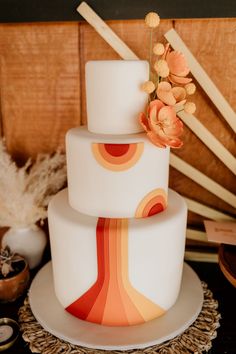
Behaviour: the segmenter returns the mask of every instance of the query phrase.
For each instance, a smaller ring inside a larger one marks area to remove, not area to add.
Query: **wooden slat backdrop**
[[[0,24],[0,42],[1,74],[0,78],[1,118],[2,135],[6,136],[7,146],[14,157],[23,160],[40,152],[53,152],[57,147],[64,148],[64,139],[65,133],[70,127],[86,123],[86,114],[84,68],[86,61],[93,59],[119,59],[117,55],[109,46],[87,23],[73,23]],[[236,19],[222,19],[200,20],[162,20],[157,35],[158,40],[163,40],[162,35],[174,25],[179,34],[225,96],[235,111],[236,109],[236,58],[235,54],[236,42]],[[236,189],[235,177],[203,144],[186,126],[184,139],[185,143],[183,149],[173,152],[229,190],[235,193]],[[236,146],[233,132],[215,108],[202,90],[199,87],[194,99],[197,105],[197,116],[200,120],[223,144],[232,154],[236,156]],[[236,211],[230,206],[171,167],[170,174],[170,186],[183,195],[196,200],[221,211],[235,215]],[[147,59],[149,51],[149,39],[148,32],[142,20],[119,20],[107,22],[111,27],[141,59]],[[202,217],[189,212],[189,224],[198,226],[202,223]]]
[[[52,151],[59,147],[64,146],[64,134],[71,126],[80,124],[80,70],[78,46],[79,42],[79,24],[51,24],[24,24],[0,25],[1,84],[2,129],[6,139],[9,150],[14,156],[19,155],[24,158],[35,155],[40,151],[45,152]]]
[[[176,21],[175,28],[179,34],[204,68],[231,105],[236,112],[236,87],[235,83],[236,75],[236,59],[235,55],[236,41],[236,19],[231,20],[227,19],[214,19],[209,21],[205,20],[197,20],[193,21],[189,20]],[[183,149],[174,152],[179,156],[223,186],[235,193],[236,189],[235,176],[215,156],[198,138],[192,134],[189,129],[185,128],[185,145]],[[224,120],[203,91],[199,87],[194,99],[197,105],[197,117],[217,138],[235,157],[236,155],[236,145],[235,136],[233,132]],[[192,198],[217,209],[235,213],[234,209],[224,202],[185,177],[184,177],[177,171],[172,169],[171,178],[171,185],[182,194],[187,195]],[[198,222],[201,218],[194,218]]]

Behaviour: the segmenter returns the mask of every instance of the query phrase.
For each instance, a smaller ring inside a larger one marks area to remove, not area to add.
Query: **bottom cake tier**
[[[74,211],[68,204],[68,193],[66,189],[57,194],[50,203],[48,213],[54,284],[56,296],[64,308],[70,313],[80,319],[104,325],[119,326],[126,326],[144,323],[162,315],[174,304],[178,296],[181,282],[184,253],[187,212],[187,208],[183,198],[173,191],[169,190],[169,204],[167,209],[161,213],[145,219],[120,219],[98,218],[87,216]]]

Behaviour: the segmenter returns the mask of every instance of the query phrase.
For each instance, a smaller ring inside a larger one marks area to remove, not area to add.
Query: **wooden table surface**
[[[222,318],[220,322],[221,325],[217,332],[218,332],[217,338],[213,342],[212,349],[207,353],[214,354],[236,354],[236,289],[225,278],[217,264],[192,262],[188,262],[191,266],[198,274],[201,280],[207,282],[209,289],[214,293],[214,298],[218,300],[219,304],[219,308]],[[17,313],[19,308],[22,304],[24,298],[22,298],[13,303],[0,304],[0,317],[9,317],[17,320],[18,318]],[[31,352],[26,344],[21,337],[20,337],[14,345],[3,353],[10,354],[30,354]]]

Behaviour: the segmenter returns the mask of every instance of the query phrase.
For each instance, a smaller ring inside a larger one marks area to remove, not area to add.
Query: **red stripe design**
[[[99,218],[97,224],[96,232],[97,242],[97,251],[98,273],[97,280],[93,286],[78,299],[66,308],[68,312],[77,317],[84,320],[105,325],[124,326],[142,323],[148,320],[163,314],[164,310],[136,291],[131,285],[128,279],[128,219],[111,219]]]

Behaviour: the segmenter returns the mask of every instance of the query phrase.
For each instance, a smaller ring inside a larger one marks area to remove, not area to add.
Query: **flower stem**
[[[149,53],[149,57],[150,73],[150,80],[152,80],[151,73],[152,75],[152,69],[151,71],[152,65],[152,49],[153,33],[153,28],[151,28],[150,31],[150,44]]]

